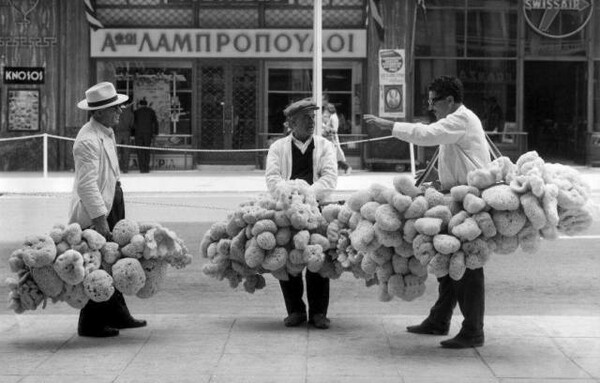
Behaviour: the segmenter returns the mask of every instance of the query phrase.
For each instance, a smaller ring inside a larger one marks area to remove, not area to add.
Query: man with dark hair
[[[153,138],[158,134],[158,123],[156,114],[154,110],[148,106],[148,101],[144,98],[139,103],[140,107],[134,111],[134,120],[135,142],[136,146],[149,147],[151,146]],[[137,149],[138,165],[141,173],[149,173],[150,169],[150,151],[147,149]]]
[[[268,152],[265,176],[269,191],[274,195],[279,195],[278,190],[285,186],[286,180],[301,179],[311,185],[310,189],[315,195],[318,201],[322,203],[335,188],[337,183],[337,162],[334,148],[332,143],[321,136],[314,136],[314,111],[319,107],[310,99],[303,99],[288,106],[284,111],[288,125],[291,130],[290,134],[274,142],[270,147]],[[320,329],[328,329],[331,321],[326,317],[329,303],[329,279],[323,277],[319,274],[306,270],[306,279],[309,323]],[[283,295],[288,315],[284,320],[284,326],[289,327],[296,327],[307,321],[306,306],[302,298],[304,289],[302,276],[301,272],[298,276],[289,276],[289,281],[280,281],[280,285]]]
[[[439,145],[438,172],[442,190],[448,190],[454,186],[467,184],[467,172],[483,167],[491,161],[488,144],[481,122],[477,116],[463,104],[463,86],[459,79],[447,76],[442,76],[432,81],[428,88],[429,108],[435,114],[437,121],[430,124],[399,122],[390,121],[371,115],[364,115],[364,121],[385,130],[390,130],[396,138],[422,146]],[[420,334],[444,335],[448,333],[454,308],[458,304],[464,317],[461,330],[456,337],[440,342],[443,348],[462,348],[483,346],[484,340],[484,313],[485,301],[483,268],[467,269],[462,279],[454,281],[447,275],[439,279],[439,295],[427,318],[419,325],[406,327],[408,332]]]
[[[118,123],[122,112],[121,105],[128,100],[128,96],[117,93],[111,82],[101,82],[91,87],[85,92],[86,98],[77,104],[78,108],[91,112],[91,118],[80,130],[75,140],[73,151],[75,170],[75,176],[70,208],[70,216],[69,223],[78,223],[82,229],[92,228],[109,240],[113,228],[117,222],[125,218],[125,206],[120,181],[120,172],[113,129]],[[130,313],[121,292],[116,290],[107,302],[95,302],[90,300],[80,312],[78,330],[79,336],[100,337],[118,336],[120,329],[142,327],[146,325],[146,321],[134,319]]]

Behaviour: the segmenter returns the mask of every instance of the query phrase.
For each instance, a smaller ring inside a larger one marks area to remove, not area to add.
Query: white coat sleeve
[[[270,146],[267,156],[266,165],[265,175],[267,187],[270,193],[273,197],[278,198],[278,191],[281,185],[285,184],[286,181],[283,176],[282,167],[282,146],[277,144],[277,142]]]
[[[452,144],[457,142],[465,135],[468,122],[461,117],[453,114],[436,122],[429,124],[415,123],[395,122],[392,131],[393,136],[407,142],[422,146],[432,146],[444,144]]]
[[[311,189],[315,194],[318,201],[323,202],[330,193],[336,188],[338,175],[337,170],[337,159],[334,146],[331,142],[324,140],[322,153],[320,154],[318,166],[314,167],[317,172],[317,178],[311,186]]]
[[[76,173],[80,178],[75,180],[77,187],[77,193],[85,210],[92,219],[108,214],[108,210],[103,199],[98,183],[99,173],[100,159],[98,155],[98,147],[89,141],[81,141],[76,144],[73,149],[74,160],[79,169]]]

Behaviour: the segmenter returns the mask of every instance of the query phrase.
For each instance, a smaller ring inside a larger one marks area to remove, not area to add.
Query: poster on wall
[[[8,131],[37,131],[40,129],[39,124],[39,90],[23,89],[9,89],[7,93],[8,95],[7,100],[8,106],[7,110],[8,116]]]
[[[133,83],[133,87],[135,107],[139,108],[141,99],[145,99],[150,107],[155,111],[159,126],[159,135],[171,134],[170,129],[171,124],[170,115],[170,83],[168,79],[158,75],[138,75]]]
[[[403,118],[406,116],[405,88],[405,51],[402,49],[381,49],[379,53],[379,117]]]

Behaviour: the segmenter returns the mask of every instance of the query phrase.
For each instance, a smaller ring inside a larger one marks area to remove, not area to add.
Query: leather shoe
[[[313,325],[315,328],[320,329],[328,329],[330,326],[330,319],[326,318],[324,314],[316,314],[310,319],[309,323]]]
[[[284,325],[287,327],[297,327],[306,322],[307,318],[306,314],[305,313],[295,312],[296,313],[291,313],[289,316],[284,319]]]
[[[101,326],[103,327],[89,328],[91,329],[78,328],[78,335],[85,337],[97,337],[101,338],[106,337],[113,337],[119,335],[119,330],[115,328],[107,326]]]
[[[407,331],[411,333],[419,334],[434,335],[447,335],[450,329],[446,328],[441,328],[434,326],[427,318],[419,325],[407,326]]]
[[[484,335],[470,337],[459,334],[453,338],[443,341],[440,343],[443,348],[457,349],[461,349],[473,347],[479,347],[483,346],[484,342]]]
[[[135,328],[144,327],[148,324],[146,320],[136,319],[132,317],[130,317],[129,319],[112,322],[111,321],[110,325],[118,329],[122,329]]]

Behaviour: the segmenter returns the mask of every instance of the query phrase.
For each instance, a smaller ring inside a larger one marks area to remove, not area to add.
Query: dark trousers
[[[438,279],[439,284],[438,289],[439,293],[437,301],[431,309],[428,319],[437,327],[444,328],[449,327],[453,311],[457,303],[464,317],[460,333],[466,336],[478,336],[483,335],[485,300],[484,273],[482,267],[474,270],[467,269],[462,279],[456,282],[448,276],[443,277]]]
[[[329,279],[323,277],[319,274],[306,270],[306,277],[307,297],[309,310],[308,314],[310,319],[316,314],[322,314],[326,316],[329,302]],[[283,295],[288,315],[294,313],[306,313],[306,306],[302,298],[304,290],[302,272],[296,276],[290,276],[288,281],[279,281]]]
[[[80,311],[79,324],[79,328],[94,329],[102,328],[107,325],[114,327],[131,317],[123,296],[121,292],[120,293],[117,289],[108,301],[102,302],[96,302],[89,300],[85,307]],[[119,182],[117,182],[113,204],[112,208],[107,217],[108,224],[111,231],[117,222],[125,217],[125,209],[122,189]]]
[[[146,173],[150,171],[150,150],[144,149],[137,149],[138,164],[140,172]],[[150,147],[152,141],[152,137],[136,137],[135,142],[136,146]]]

